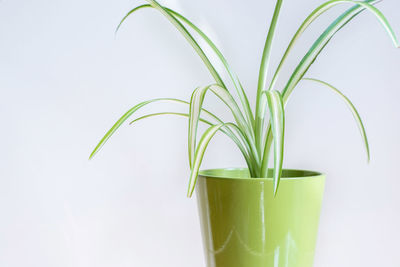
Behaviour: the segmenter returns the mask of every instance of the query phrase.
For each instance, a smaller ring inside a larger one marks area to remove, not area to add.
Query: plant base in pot
[[[247,169],[214,169],[201,171],[197,183],[197,197],[206,257],[207,267],[312,267],[320,212],[325,180],[325,175],[316,172],[299,170],[283,170],[279,191],[275,197],[273,193],[273,178],[250,178]]]

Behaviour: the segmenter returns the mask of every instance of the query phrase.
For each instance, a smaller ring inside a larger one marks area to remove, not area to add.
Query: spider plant
[[[396,47],[400,46],[392,28],[384,15],[374,5],[380,1],[372,0],[359,1],[347,0],[330,0],[315,8],[303,22],[293,36],[281,58],[271,78],[267,77],[272,49],[272,45],[283,0],[277,0],[266,39],[259,70],[257,91],[254,111],[251,107],[249,100],[241,83],[221,52],[209,37],[198,27],[182,14],[162,5],[155,0],[147,0],[148,4],[142,4],[129,11],[118,26],[116,32],[122,24],[131,14],[143,9],[153,9],[161,13],[183,36],[199,56],[215,81],[214,83],[196,88],[193,92],[189,102],[173,98],[159,98],[142,102],[129,109],[112,127],[99,142],[91,154],[90,159],[94,156],[122,124],[138,110],[151,103],[156,102],[166,101],[188,106],[188,113],[167,112],[153,113],[134,119],[131,124],[140,120],[154,116],[167,115],[183,116],[188,118],[188,145],[189,163],[191,171],[188,189],[188,196],[192,195],[205,151],[210,141],[219,130],[233,140],[241,152],[247,164],[251,178],[267,177],[269,159],[271,150],[273,150],[273,175],[274,193],[276,195],[282,171],[285,129],[285,114],[284,109],[289,97],[298,84],[303,81],[315,82],[331,90],[343,99],[351,111],[360,130],[369,162],[370,152],[366,132],[358,112],[350,100],[334,86],[318,79],[305,77],[307,71],[336,33],[362,12],[366,10],[372,13],[382,25]],[[277,88],[277,82],[288,56],[303,33],[321,14],[340,4],[350,4],[351,7],[335,19],[315,41],[294,70],[283,88]],[[214,93],[231,112],[233,116],[233,122],[225,122],[202,106],[207,92]],[[199,43],[199,39],[205,42],[223,66],[234,88],[229,88]],[[198,139],[197,135],[199,121],[209,126]],[[231,93],[234,89],[236,96]]]

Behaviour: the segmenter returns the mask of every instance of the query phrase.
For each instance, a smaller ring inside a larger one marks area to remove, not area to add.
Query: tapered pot
[[[247,169],[214,169],[200,172],[197,187],[197,195],[206,259],[207,267],[313,267],[313,261],[322,199],[324,190],[325,176],[316,172],[297,170],[284,170],[282,176],[277,194],[273,197],[273,183],[272,178],[250,178]]]

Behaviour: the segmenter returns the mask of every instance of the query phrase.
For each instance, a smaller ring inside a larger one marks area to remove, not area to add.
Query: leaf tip
[[[116,40],[119,27],[114,31],[114,40]]]
[[[93,151],[92,151],[88,159],[88,160],[92,160],[95,155],[97,151],[95,150]]]
[[[279,183],[275,183],[277,184],[274,184],[274,192],[273,196],[275,199],[278,191],[278,189]]]
[[[126,18],[127,17],[124,17],[117,26],[114,32],[114,38],[116,38],[119,31],[122,25]]]
[[[396,37],[394,41],[393,44],[394,42],[394,47],[396,48],[400,48],[400,44],[398,40],[397,39]]]
[[[118,33],[121,26],[125,19],[124,17],[117,26],[114,32],[114,38],[116,39]]]
[[[194,190],[194,187],[192,183],[192,178],[190,178],[187,192],[187,198],[191,198]]]
[[[191,198],[193,193],[193,190],[189,189],[187,193],[187,198]]]

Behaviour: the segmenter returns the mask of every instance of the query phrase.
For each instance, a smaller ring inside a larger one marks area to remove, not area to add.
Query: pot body
[[[247,169],[215,169],[200,172],[196,188],[207,266],[211,267],[312,267],[325,180],[325,176],[315,172],[296,170],[284,170],[276,196],[273,196],[273,183],[272,178],[250,178]]]

